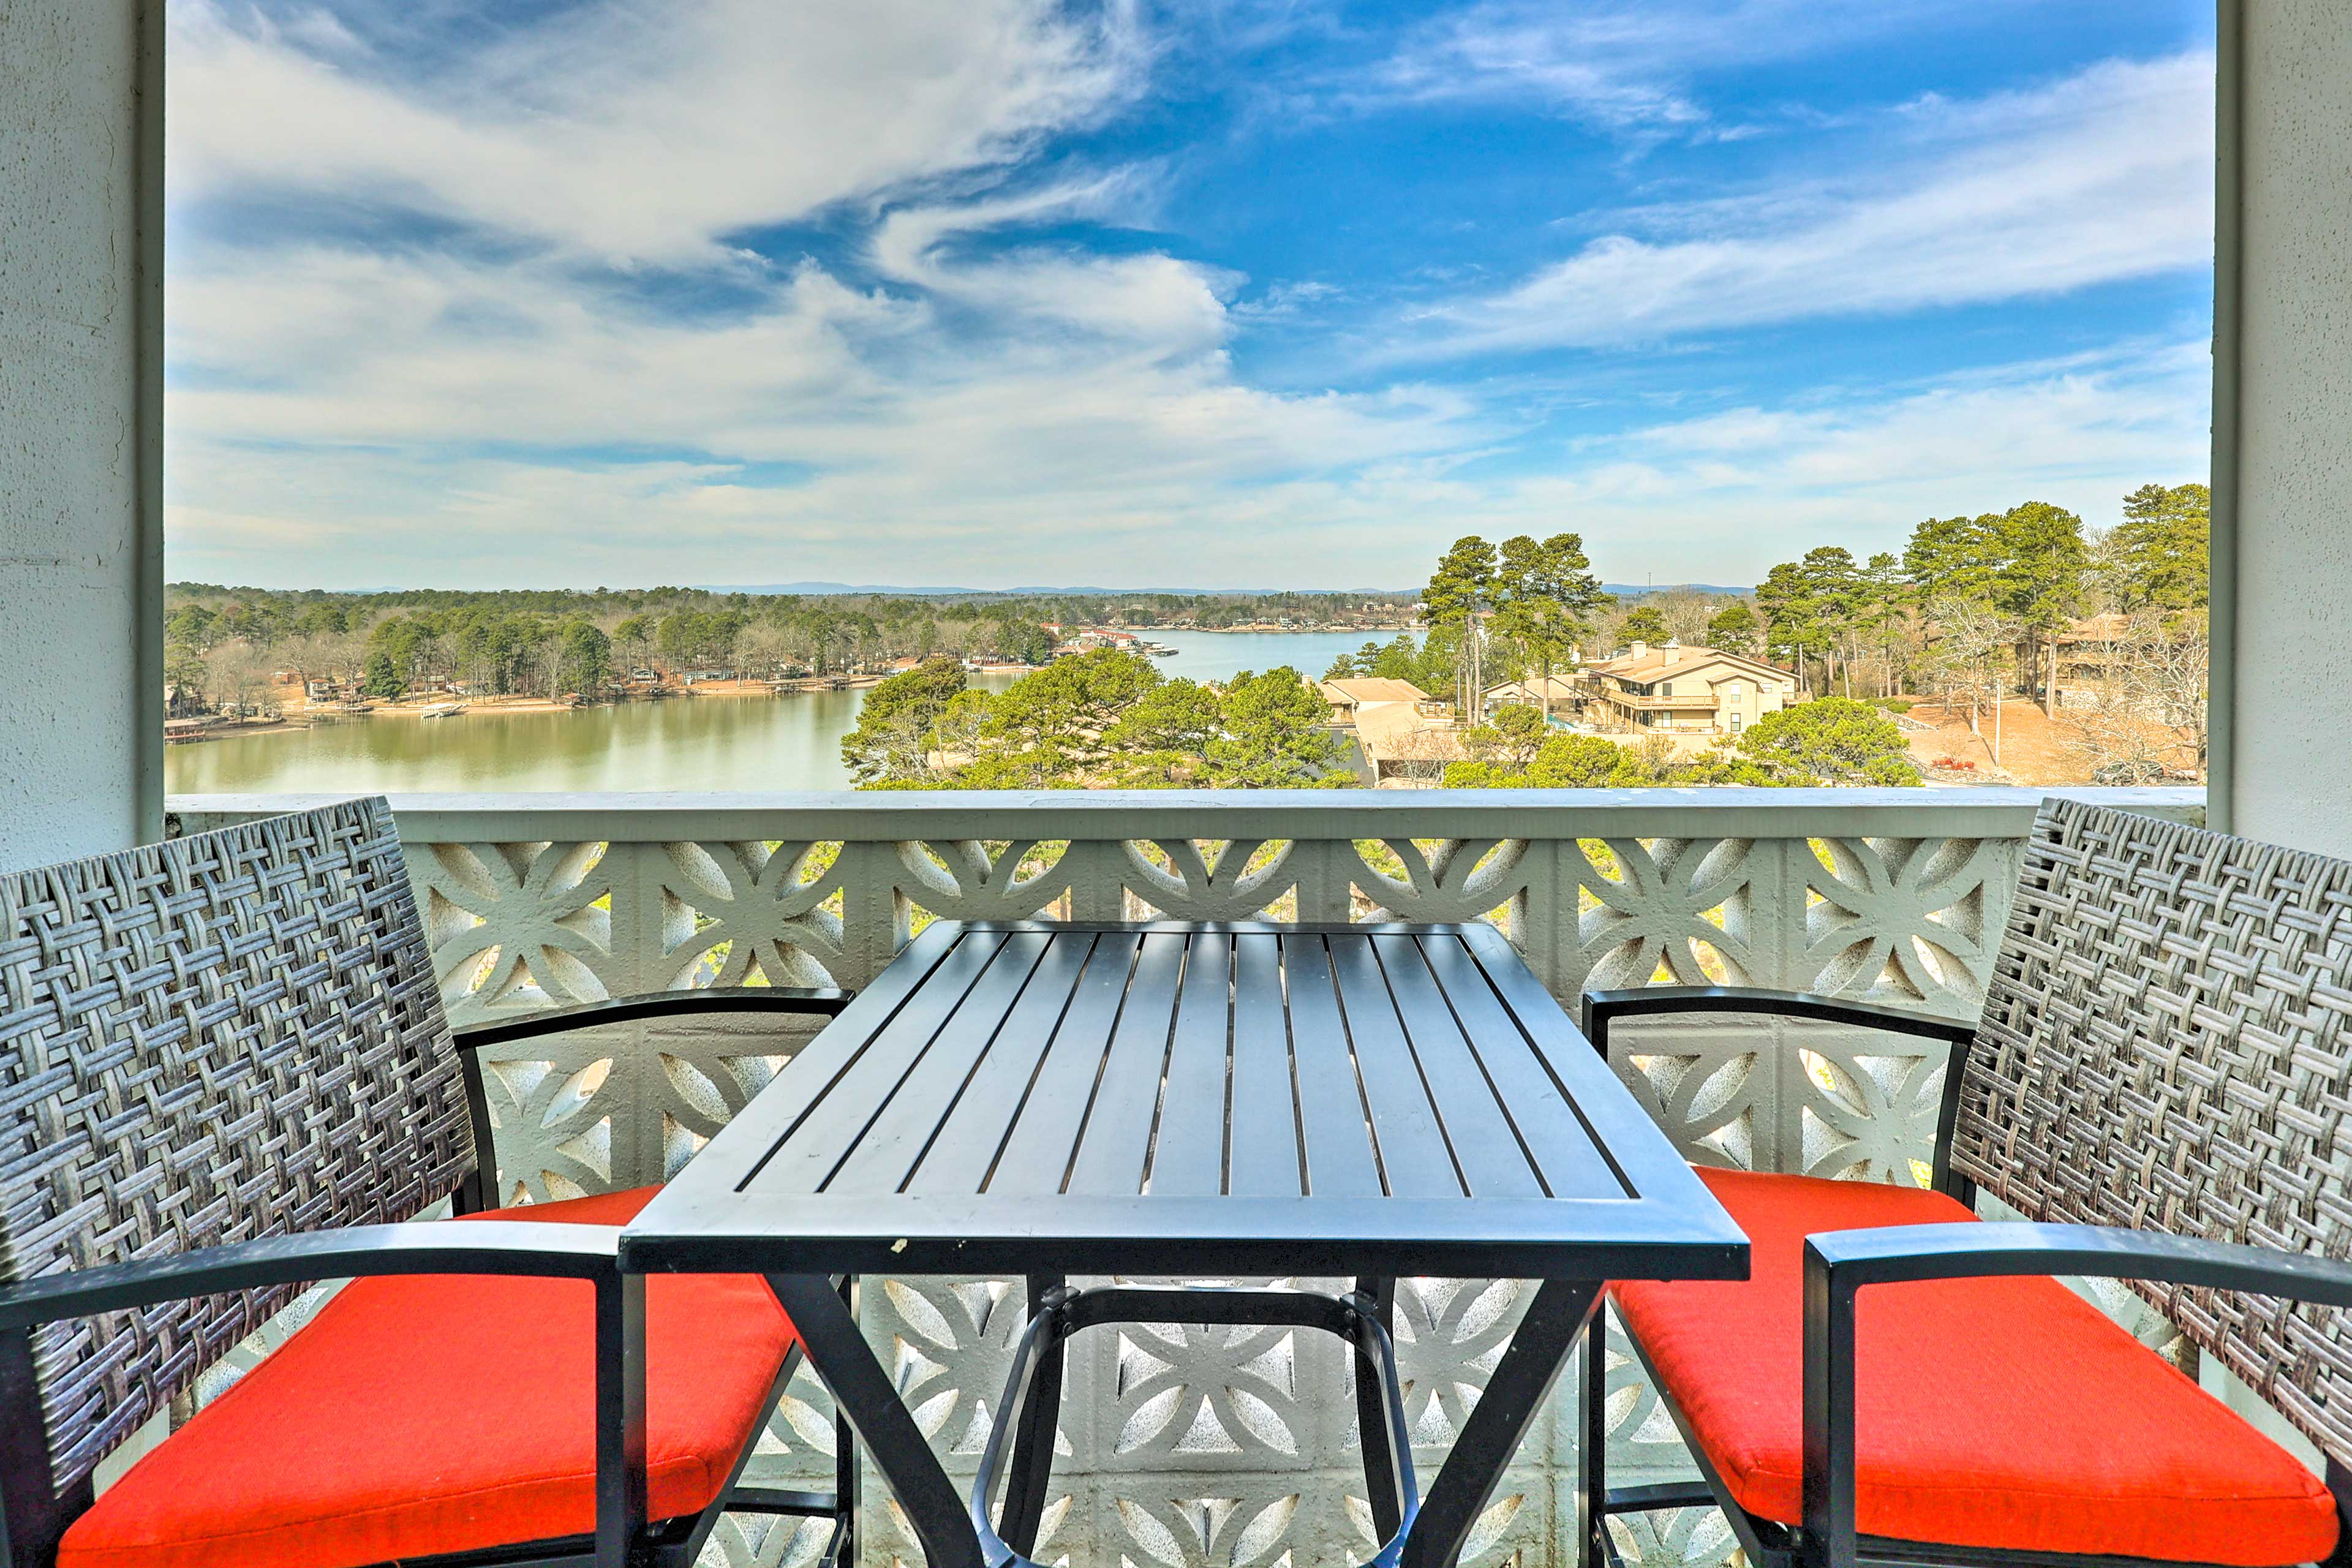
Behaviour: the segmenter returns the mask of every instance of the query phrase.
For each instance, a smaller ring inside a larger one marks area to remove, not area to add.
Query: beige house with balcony
[[[1497,708],[1508,706],[1547,707],[1554,713],[1568,713],[1581,706],[1586,692],[1573,671],[1537,678],[1516,679],[1487,688],[1484,694],[1484,709],[1490,714]]]
[[[1625,655],[1583,666],[1580,697],[1587,719],[1603,727],[1675,734],[1736,735],[1765,716],[1799,701],[1795,675],[1760,661],[1712,648],[1668,644],[1654,647],[1636,641]]]
[[[1416,710],[1433,702],[1431,696],[1412,682],[1391,678],[1353,677],[1321,680],[1317,688],[1331,710],[1328,721],[1343,728],[1352,723],[1362,709],[1402,703]]]

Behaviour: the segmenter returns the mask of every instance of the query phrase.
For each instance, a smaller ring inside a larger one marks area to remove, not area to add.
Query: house
[[[1457,731],[1442,715],[1444,706],[1410,681],[1387,678],[1350,678],[1320,680],[1317,689],[1329,707],[1329,723],[1335,728],[1352,729],[1375,784],[1391,786],[1432,786],[1441,782],[1445,763],[1465,759]]]
[[[1433,720],[1412,701],[1386,701],[1360,704],[1354,710],[1353,727],[1360,750],[1377,787],[1434,787],[1442,783],[1445,764],[1468,759],[1458,729]]]
[[[1496,709],[1510,706],[1546,708],[1555,715],[1573,712],[1582,707],[1585,692],[1574,675],[1556,674],[1547,677],[1513,680],[1487,688],[1483,694],[1483,710],[1491,714]]]
[[[1410,705],[1416,710],[1432,700],[1428,694],[1410,681],[1386,678],[1365,678],[1354,677],[1318,681],[1318,691],[1331,709],[1330,722],[1344,727],[1353,721],[1359,710],[1365,706],[1401,703]]]
[[[2053,668],[2052,707],[2097,707],[2106,686],[2110,665],[2124,650],[2119,647],[2136,634],[2132,616],[2111,611],[2075,621],[2044,643],[2019,642],[2015,648],[2017,670],[2033,673],[2027,680],[2030,690],[2046,662]]]
[[[1689,734],[1738,734],[1764,716],[1798,701],[1798,680],[1792,673],[1746,657],[1703,647],[1685,647],[1671,641],[1655,648],[1637,640],[1624,655],[1583,666],[1580,695],[1586,718],[1605,728]]]

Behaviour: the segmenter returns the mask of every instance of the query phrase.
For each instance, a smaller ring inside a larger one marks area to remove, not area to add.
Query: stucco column
[[[0,869],[122,847],[159,836],[162,808],[161,593],[162,0],[0,0]]]
[[[2221,9],[2215,405],[2215,619],[2213,821],[2244,835],[2340,855],[2352,855],[2352,10],[2340,0],[2224,0]]]

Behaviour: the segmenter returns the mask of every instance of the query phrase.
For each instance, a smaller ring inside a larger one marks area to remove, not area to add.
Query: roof
[[[1449,762],[1465,759],[1459,731],[1433,726],[1411,705],[1396,701],[1359,706],[1353,723],[1364,753],[1372,762],[1412,760]]]
[[[1509,681],[1487,688],[1483,695],[1490,700],[1500,694],[1517,691],[1539,696],[1548,685],[1551,697],[1556,700],[1573,700],[1580,694],[1579,686],[1570,678],[1556,674],[1551,676]]]
[[[1427,700],[1428,694],[1410,681],[1387,678],[1347,678],[1320,681],[1318,689],[1328,701],[1350,704],[1414,703]]]
[[[1769,677],[1794,679],[1793,673],[1744,656],[1702,647],[1664,646],[1648,648],[1639,656],[1629,655],[1588,665],[1587,668],[1602,674],[1645,682],[1666,679],[1716,663],[1726,663]]]

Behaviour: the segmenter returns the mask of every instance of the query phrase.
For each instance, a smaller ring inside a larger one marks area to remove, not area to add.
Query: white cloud
[[[1153,51],[1123,11],[1083,26],[1049,0],[892,0],[807,9],[786,29],[753,0],[584,1],[556,28],[505,36],[441,75],[310,10],[265,26],[222,0],[174,6],[173,198],[183,217],[260,190],[442,215],[501,240],[449,247],[187,229],[170,279],[169,528],[174,574],[210,580],[349,585],[848,580],[1403,585],[1443,537],[1580,528],[1611,574],[1759,574],[1791,540],[1885,547],[1921,515],[2010,504],[2033,491],[2080,508],[2201,462],[2202,381],[2182,356],[2139,354],[1815,401],[1789,394],[1574,444],[1546,434],[1559,389],[1399,379],[1349,392],[1265,389],[1235,368],[1236,336],[1281,319],[1357,319],[1369,294],[1309,279],[1258,282],[1163,250],[1087,248],[1068,225],[1148,226],[1161,169],[1044,167],[1037,139],[1125,102]],[[1627,233],[1512,289],[1445,307],[1422,350],[1616,342],[1806,314],[2063,288],[2191,247],[2179,192],[2194,61],[2111,68],[2041,92],[1961,105],[1923,100],[1891,118],[1889,167],[1642,215]],[[1591,32],[1632,121],[1671,121],[1704,16],[1799,14],[1793,0],[1664,5],[1649,55]],[[1572,97],[1555,33],[1502,48],[1515,14],[1486,6],[1486,44],[1446,43],[1480,79]],[[847,205],[842,254],[782,265],[725,248],[730,232]]]
[[[1104,257],[1039,246],[978,259],[955,256],[955,241],[964,237],[1076,217],[1101,217],[1115,212],[1131,196],[1137,177],[1123,172],[1009,197],[946,206],[894,209],[876,227],[868,257],[880,275],[983,313],[1003,329],[1040,322],[1157,347],[1162,353],[1186,353],[1222,344],[1230,327],[1223,302],[1241,280],[1239,275],[1158,254]]]
[[[213,370],[182,377],[170,395],[173,569],[201,577],[332,574],[337,580],[773,579],[825,552],[830,573],[999,580],[1044,564],[1023,552],[1113,552],[1102,568],[1130,577],[1142,561],[1189,559],[1202,535],[1190,526],[1249,489],[1471,444],[1493,435],[1469,399],[1445,389],[1405,386],[1369,395],[1276,395],[1240,384],[1230,371],[1217,279],[1162,255],[1095,259],[1016,252],[963,264],[936,247],[921,252],[919,295],[857,291],[812,263],[771,284],[760,310],[714,323],[655,318],[603,305],[553,267],[310,250],[176,285],[171,316],[174,362]],[[306,562],[281,552],[315,518]],[[946,320],[975,300],[985,309],[976,324]]]
[[[708,258],[718,237],[748,226],[782,222],[899,184],[1004,164],[1043,132],[1088,121],[1137,89],[1147,60],[1140,31],[1121,5],[1083,25],[1046,0],[864,0],[857,5],[800,5],[782,27],[771,0],[675,0],[656,7],[600,0],[493,43],[446,72],[404,79],[343,30],[265,23],[215,0],[173,6],[171,163],[174,200],[187,203],[252,183],[406,202],[437,216],[636,261]]]
[[[1507,99],[1535,102],[1609,129],[1639,132],[1681,132],[1737,138],[1744,128],[1720,126],[1692,86],[1693,78],[1710,69],[1803,57],[1894,30],[1931,26],[1939,13],[1982,12],[2006,0],[1648,0],[1638,5],[1568,3],[1563,0],[1484,0],[1439,14],[1414,29],[1365,82],[1341,89],[1343,99],[1429,102]]]
[[[2004,510],[2028,499],[2050,500],[2104,527],[2119,521],[2121,497],[2142,483],[2201,478],[2206,466],[2210,361],[2203,342],[2144,345],[2063,363],[2014,364],[1906,388],[1860,389],[1835,399],[1763,402],[1583,441],[1523,483],[1479,486],[1457,479],[1427,489],[1420,504],[1494,535],[1574,523],[1602,568],[1620,580],[1756,581],[1772,564],[1818,544],[1842,544],[1860,555],[1899,548],[1914,524],[1927,517]]]
[[[1732,200],[1642,214],[1657,237],[1611,234],[1502,292],[1454,301],[1428,312],[1421,353],[1628,343],[1768,322],[2018,299],[2204,265],[2211,258],[2212,58],[2200,53],[2148,63],[2105,63],[2050,87],[1958,106],[1929,100],[1904,110],[1902,133],[1873,141],[1875,163],[1832,183],[1809,177]]]
[[[273,292],[286,344],[316,346],[338,372],[276,387],[180,387],[171,395],[173,573],[209,580],[555,584],[836,578],[909,582],[1160,581],[1182,584],[1402,585],[1416,579],[1439,537],[1579,529],[1612,576],[1741,580],[1815,542],[1893,549],[1918,518],[2051,498],[2102,521],[2138,482],[2193,476],[2203,465],[2205,361],[2200,344],[2000,370],[1835,399],[1761,401],[1617,434],[1544,446],[1465,392],[1413,384],[1364,395],[1280,396],[1237,384],[1220,349],[1078,333],[943,344],[924,305],[855,292],[812,267],[780,283],[770,310],[719,327],[623,321],[497,270],[414,270],[322,255]],[[462,300],[524,323],[511,343],[468,343]],[[645,447],[648,460],[532,447],[561,442]],[[776,482],[772,464],[802,465],[798,482]]]

